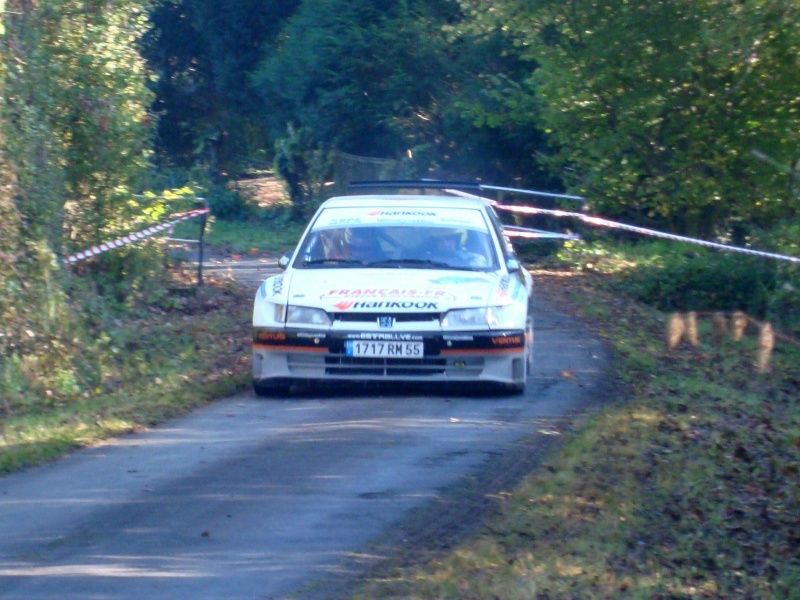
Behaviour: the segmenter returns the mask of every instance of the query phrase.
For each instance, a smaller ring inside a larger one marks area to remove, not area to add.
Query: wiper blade
[[[399,268],[403,267],[418,268],[429,268],[455,270],[473,270],[469,267],[457,266],[445,262],[426,259],[385,259],[387,260],[374,261],[366,264],[367,267],[395,267]]]
[[[341,258],[328,258],[324,259],[307,260],[301,263],[303,268],[310,266],[317,267],[335,267],[339,266],[356,267],[364,266],[363,262],[358,260]]]

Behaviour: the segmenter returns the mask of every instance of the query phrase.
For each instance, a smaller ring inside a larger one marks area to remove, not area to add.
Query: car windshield
[[[489,271],[498,269],[498,262],[488,230],[457,226],[359,224],[345,227],[330,226],[311,231],[302,242],[294,266],[300,269],[323,268],[387,268],[442,269]]]

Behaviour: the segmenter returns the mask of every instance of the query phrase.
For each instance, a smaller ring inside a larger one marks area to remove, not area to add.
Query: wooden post
[[[748,324],[748,319],[744,312],[740,311],[737,311],[733,313],[731,321],[731,332],[734,341],[738,342],[742,340]]]
[[[700,345],[699,338],[697,320],[697,313],[693,311],[690,312],[685,315],[686,331],[686,337],[691,346],[696,348]]]
[[[676,312],[672,314],[669,320],[666,335],[666,342],[668,349],[673,350],[678,347],[683,337],[686,327],[684,319],[681,314]]]
[[[775,340],[775,336],[773,328],[770,323],[765,323],[760,326],[758,341],[758,351],[756,364],[758,372],[761,374],[767,373],[769,370],[771,356],[774,348]]]

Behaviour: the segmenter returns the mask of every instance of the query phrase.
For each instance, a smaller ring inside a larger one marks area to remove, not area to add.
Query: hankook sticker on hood
[[[439,307],[438,303],[425,301],[358,301],[346,300],[334,304],[333,307],[341,311],[345,311],[353,309],[357,310],[376,309],[384,309],[389,310],[394,309],[413,310],[438,311]]]
[[[354,280],[352,270],[304,271],[293,272],[289,290],[285,289],[288,284],[284,281],[284,292],[288,291],[290,298],[304,297],[303,305],[316,306],[327,310],[354,311],[360,310],[445,311],[454,308],[465,308],[485,306],[497,286],[498,277],[494,275],[462,281],[454,280],[444,284],[432,283],[429,277],[420,277],[421,271],[395,271],[370,274],[369,278],[361,278],[369,284],[358,284],[358,279]]]

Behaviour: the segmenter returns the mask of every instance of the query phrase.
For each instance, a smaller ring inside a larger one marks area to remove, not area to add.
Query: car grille
[[[287,365],[293,376],[300,377],[318,378],[322,377],[366,379],[378,380],[383,379],[424,380],[422,379],[447,380],[474,379],[480,376],[484,368],[484,357],[478,356],[456,359],[440,357],[429,357],[421,359],[392,359],[357,357],[349,357],[342,354],[326,354],[291,353],[287,354]]]
[[[335,375],[357,375],[421,377],[445,373],[446,359],[442,358],[410,359],[392,359],[337,356],[325,356],[326,374]]]
[[[441,317],[441,313],[435,312],[409,313],[394,313],[390,314],[384,313],[357,312],[353,313],[331,313],[330,316],[334,322],[351,323],[376,323],[379,318],[384,317],[392,317],[396,323],[424,323],[439,322]]]

